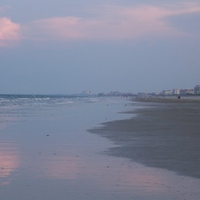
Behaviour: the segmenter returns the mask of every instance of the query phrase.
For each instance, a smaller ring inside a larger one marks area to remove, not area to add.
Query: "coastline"
[[[101,127],[90,130],[91,132],[107,138],[114,142],[116,146],[109,149],[106,153],[113,156],[124,157],[132,160],[132,161],[140,163],[150,167],[160,168],[176,172],[181,175],[188,176],[200,179],[200,144],[200,103],[199,99],[188,99],[150,98],[146,99],[142,98],[133,100],[138,105],[143,107],[128,113],[137,115],[129,119],[114,121],[103,123]]]

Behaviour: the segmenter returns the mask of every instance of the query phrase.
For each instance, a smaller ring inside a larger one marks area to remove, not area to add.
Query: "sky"
[[[89,90],[93,93],[116,91],[137,93],[142,92],[159,92],[166,89],[183,88],[192,88],[200,83],[200,2],[196,0],[164,0],[160,1],[154,0],[137,0],[133,1],[127,0],[98,0],[94,1],[90,0],[28,0],[1,0],[0,5],[0,93],[5,94],[70,94],[79,93],[85,90]]]

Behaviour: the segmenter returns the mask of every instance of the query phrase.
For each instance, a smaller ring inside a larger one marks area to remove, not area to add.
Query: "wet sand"
[[[117,145],[109,149],[106,153],[113,156],[123,157],[131,159],[132,161],[140,163],[150,167],[162,168],[168,170],[178,173],[180,175],[188,176],[200,179],[200,101],[197,99],[183,99],[151,98],[149,99],[134,99],[133,105],[140,106],[136,111],[130,112],[133,116],[132,118],[128,119],[103,123],[101,127],[91,130],[91,132],[96,133],[113,141]]]
[[[14,200],[18,199],[23,200],[31,199],[46,200],[64,199],[77,200],[77,199],[98,200],[106,199],[113,200],[121,199],[130,200],[134,199],[141,200],[167,200],[172,199],[181,200],[185,199],[194,200],[198,200],[200,196],[200,179],[184,176],[179,176],[172,171],[146,166],[141,163],[151,166],[160,167],[156,160],[161,164],[165,161],[171,168],[173,160],[178,161],[170,156],[175,154],[162,154],[163,149],[168,152],[177,146],[176,138],[184,138],[175,133],[176,137],[171,136],[172,132],[168,135],[162,132],[163,128],[161,117],[158,117],[160,121],[155,130],[155,121],[151,115],[156,112],[162,116],[163,109],[170,109],[172,104],[163,104],[155,102],[132,102],[126,99],[110,99],[103,99],[90,103],[83,101],[71,103],[64,101],[53,102],[45,104],[46,100],[39,103],[37,99],[30,104],[28,98],[21,106],[2,110],[0,116],[0,199],[9,200]],[[91,134],[86,131],[88,128],[97,126],[101,122],[113,121],[120,120],[108,123],[104,127],[95,130],[100,134],[108,138],[104,138],[96,134]],[[99,152],[112,148],[108,153],[115,156],[109,156]],[[199,149],[193,145],[184,145],[188,148],[192,148]],[[194,166],[199,163],[195,162],[190,170],[195,173]],[[134,116],[137,113],[138,117],[128,120],[123,120]],[[126,111],[129,113],[117,114],[115,113]],[[196,155],[193,152],[191,158],[194,159]],[[185,161],[193,163],[193,161],[186,160],[184,156]],[[166,150],[168,144],[172,146]],[[131,111],[136,108],[137,112]],[[176,144],[173,144],[171,137]],[[19,101],[19,98],[13,101]],[[182,107],[187,104],[181,104]],[[198,143],[197,139],[193,140]]]

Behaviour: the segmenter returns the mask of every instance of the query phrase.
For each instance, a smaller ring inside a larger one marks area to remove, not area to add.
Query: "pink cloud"
[[[55,17],[55,18],[44,19],[42,20],[36,21],[30,24],[28,28],[25,27],[24,31],[28,31],[28,35],[37,39],[43,38],[50,39],[54,39],[67,38],[74,39],[81,38],[84,31],[80,30],[80,25],[83,24],[83,23],[80,18],[73,17],[69,17],[59,18]]]
[[[19,41],[20,37],[20,25],[12,22],[10,19],[3,17],[5,18],[0,18],[0,46],[5,46],[12,45],[18,41]]]
[[[29,37],[37,39],[56,40],[75,40],[79,39],[94,40],[112,40],[127,39],[149,37],[149,36],[158,37],[184,36],[185,34],[174,27],[165,19],[171,16],[191,13],[200,12],[200,4],[183,3],[185,4],[176,4],[176,6],[170,7],[160,7],[144,5],[133,7],[112,6],[110,5],[99,7],[98,10],[94,10],[96,13],[95,17],[91,18],[69,17],[58,17],[40,20],[29,24],[24,30]]]

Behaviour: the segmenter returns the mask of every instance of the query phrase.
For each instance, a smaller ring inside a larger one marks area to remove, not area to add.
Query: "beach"
[[[91,131],[94,132],[113,141],[119,146],[111,148],[106,152],[110,155],[124,157],[132,160],[132,161],[140,163],[150,167],[162,168],[168,170],[176,172],[177,174],[196,178],[200,178],[200,134],[200,103],[199,99],[188,99],[166,98],[139,98],[134,100],[134,102],[143,107],[129,113],[135,115],[129,119],[115,121],[103,123],[101,127]]]
[[[102,200],[106,199],[113,200],[119,199],[132,200],[167,200],[172,199],[181,200],[185,199],[198,200],[200,196],[200,182],[198,168],[199,163],[198,156],[199,151],[198,144],[198,133],[196,117],[199,112],[196,104],[185,104],[150,102],[133,101],[129,99],[116,98],[49,96],[24,96],[16,95],[6,96],[0,95],[0,200],[25,200],[29,199],[46,200],[64,199],[77,200]],[[180,121],[191,119],[189,124],[194,128],[188,137],[187,124],[182,122],[183,127],[179,130],[176,125]],[[180,120],[175,120],[174,109],[180,114]],[[187,109],[187,117],[185,112]]]

